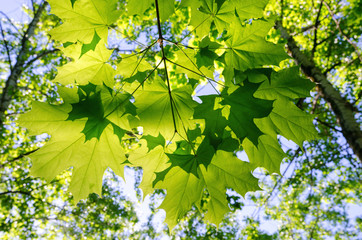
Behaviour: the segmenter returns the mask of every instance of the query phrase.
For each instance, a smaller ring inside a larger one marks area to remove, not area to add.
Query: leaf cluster
[[[278,141],[278,134],[302,146],[303,141],[315,138],[316,132],[312,123],[313,116],[301,111],[294,103],[295,99],[308,97],[313,85],[309,80],[301,78],[297,67],[276,71],[272,66],[278,66],[281,61],[288,58],[282,46],[266,41],[265,37],[273,25],[273,19],[265,19],[263,13],[267,1],[211,0],[189,1],[157,0],[129,1],[121,5],[115,0],[73,0],[61,1],[49,0],[51,11],[64,22],[50,32],[52,38],[63,45],[59,48],[71,61],[58,69],[58,73],[53,81],[58,83],[58,91],[64,103],[56,105],[33,101],[32,110],[20,117],[19,122],[34,135],[48,133],[52,137],[45,146],[31,155],[33,162],[32,175],[42,177],[50,181],[63,171],[72,167],[72,178],[69,188],[76,202],[92,193],[101,194],[103,174],[110,167],[117,175],[122,176],[124,166],[142,167],[143,178],[140,186],[145,196],[157,189],[164,189],[168,192],[160,208],[166,209],[166,221],[172,228],[192,206],[200,207],[203,192],[207,191],[210,197],[207,203],[208,211],[205,218],[211,222],[218,224],[229,209],[226,192],[230,187],[243,196],[250,191],[259,190],[258,181],[252,174],[256,168],[263,167],[271,173],[279,173],[280,164],[285,155]],[[113,41],[121,41],[128,25],[116,23],[125,18],[133,25],[144,19],[151,24],[149,31],[154,32],[154,39],[141,44],[143,48],[128,54],[122,53],[110,47]],[[177,16],[184,12],[188,14],[189,26],[186,30],[177,28]],[[236,152],[245,150],[249,161],[237,159]],[[203,86],[212,89],[204,94],[197,94]],[[180,31],[180,36],[169,36]]]

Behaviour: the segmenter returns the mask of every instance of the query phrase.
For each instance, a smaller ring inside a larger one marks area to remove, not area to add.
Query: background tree
[[[2,18],[2,42],[1,46],[2,64],[2,107],[3,118],[1,146],[1,218],[4,219],[1,229],[4,235],[9,238],[18,235],[34,238],[39,237],[50,237],[60,231],[66,236],[76,238],[88,236],[108,236],[139,237],[168,235],[164,226],[160,232],[153,228],[151,217],[141,232],[133,228],[138,220],[132,203],[123,196],[121,192],[113,188],[111,182],[120,180],[110,175],[103,188],[104,201],[93,195],[76,207],[71,205],[71,196],[64,194],[70,174],[66,173],[50,184],[28,177],[29,161],[25,156],[39,147],[44,139],[27,137],[23,130],[11,124],[18,114],[28,108],[30,99],[38,99],[53,102],[57,101],[57,96],[53,91],[54,85],[47,80],[54,78],[54,66],[65,62],[54,48],[53,44],[45,33],[59,22],[55,17],[46,15],[46,3],[35,4],[27,10],[34,20],[40,10],[39,19],[28,24],[15,24],[10,19]],[[299,106],[317,115],[316,125],[320,128],[321,140],[304,145],[304,152],[294,148],[288,151],[287,168],[294,168],[294,174],[286,180],[273,176],[266,178],[264,187],[272,193],[249,195],[247,203],[253,201],[262,206],[246,222],[246,228],[235,225],[234,215],[227,216],[220,231],[213,226],[200,221],[203,215],[194,210],[179,226],[174,234],[186,239],[205,236],[228,239],[232,236],[256,238],[261,237],[289,239],[299,238],[322,239],[327,235],[347,239],[358,238],[361,220],[351,221],[347,210],[351,203],[360,204],[361,195],[360,182],[360,174],[361,166],[349,148],[341,139],[341,131],[338,126],[336,118],[328,109],[328,100],[321,97],[323,93],[316,92],[314,98],[299,102]],[[293,26],[293,30],[287,27],[289,36],[293,35],[305,55],[314,57],[314,64],[326,71],[328,78],[345,98],[354,104],[353,111],[360,111],[360,62],[358,56],[357,39],[353,45],[352,37],[361,35],[356,21],[360,21],[353,12],[358,12],[358,2],[351,2],[346,6],[344,2],[328,3],[333,14],[321,4],[315,2],[312,7],[309,2],[283,2],[282,26]],[[279,234],[270,236],[258,229],[264,217],[280,220]],[[122,34],[133,37],[127,42],[131,48],[139,39],[142,32],[151,33],[153,28],[135,27],[135,31]],[[188,24],[183,16],[175,16],[180,23],[174,32]],[[310,26],[313,19],[325,19],[310,29],[303,28]],[[272,3],[269,9],[277,11],[281,9],[279,3]],[[233,200],[230,196],[229,202],[237,207],[240,203],[240,199]],[[318,33],[330,34],[318,41]],[[339,29],[343,22],[352,22],[345,28]],[[271,34],[270,38],[278,42],[278,34]],[[121,52],[124,46],[112,46]],[[335,22],[332,15],[341,17]],[[32,230],[44,228],[45,232]],[[41,76],[32,73],[41,71]],[[138,49],[128,48],[126,52]],[[279,200],[273,200],[277,194]],[[295,24],[299,18],[300,24]],[[304,30],[308,31],[297,35]]]
[[[360,215],[355,221],[351,219],[351,206],[360,205],[361,193],[361,165],[357,158],[360,154],[361,132],[361,63],[360,54],[361,30],[360,23],[361,19],[357,13],[361,8],[361,3],[357,1],[289,1],[281,0],[269,5],[269,9],[280,17],[275,27],[281,35],[280,41],[285,41],[289,52],[294,61],[288,63],[300,65],[305,75],[317,83],[316,91],[313,99],[302,99],[298,105],[316,114],[316,124],[319,129],[321,139],[304,145],[304,154],[298,149],[289,153],[287,168],[294,168],[290,178],[286,179],[279,178],[274,180],[274,184],[270,185],[271,192],[264,197],[257,199],[261,208],[265,207],[266,217],[281,221],[280,237],[284,239],[324,239],[328,236],[332,236],[338,239],[358,239],[361,226]],[[360,208],[357,208],[354,216],[360,214]]]

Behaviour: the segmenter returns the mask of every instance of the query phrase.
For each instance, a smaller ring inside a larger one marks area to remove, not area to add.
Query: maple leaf
[[[263,130],[263,132],[276,133],[281,135],[293,141],[302,147],[303,141],[315,139],[317,135],[314,125],[312,124],[313,116],[304,112],[300,109],[292,102],[288,99],[302,98],[301,97],[309,97],[309,91],[315,86],[310,80],[299,77],[299,69],[295,66],[294,68],[286,69],[278,72],[274,72],[271,74],[270,81],[264,81],[255,93],[255,96],[261,98],[271,100],[275,100],[273,106],[273,110],[267,118],[255,120],[256,125],[260,126]]]
[[[259,18],[263,17],[263,12],[268,2],[268,0],[257,0],[259,1],[251,0],[230,0],[230,2],[234,5],[239,18],[242,19]]]
[[[242,87],[237,88],[234,92],[229,95],[225,95],[222,104],[230,106],[230,113],[228,117],[228,124],[238,137],[242,141],[246,137],[256,145],[257,145],[258,141],[258,137],[263,134],[255,124],[253,120],[256,118],[263,118],[268,116],[272,110],[272,106],[273,102],[256,98],[253,95],[257,89],[259,85],[258,84],[250,83],[246,81]]]
[[[34,102],[31,111],[21,116],[18,122],[28,128],[32,134],[40,134],[45,132],[51,135],[50,141],[42,148],[30,156],[33,160],[33,165],[31,169],[31,174],[35,176],[43,177],[49,181],[68,168],[73,167],[72,180],[69,189],[72,193],[76,202],[94,192],[101,195],[102,178],[105,170],[109,167],[118,175],[123,176],[123,169],[122,164],[126,159],[122,149],[121,139],[124,135],[125,131],[104,117],[104,109],[100,100],[102,94],[109,94],[108,90],[106,91],[89,91],[96,88],[89,85],[85,90],[90,92],[86,93],[82,88],[75,89],[63,88],[59,89],[64,102],[62,105],[54,105],[38,102]],[[125,113],[125,107],[116,109]]]
[[[128,5],[127,3],[128,12],[131,16],[136,14],[142,16],[146,10],[150,8],[155,1],[153,0],[144,0],[141,5],[139,1],[140,0],[129,0]],[[173,0],[158,0],[159,11],[160,15],[160,21],[164,22],[165,21],[174,13],[175,9],[175,1]]]
[[[233,4],[229,1],[225,1],[220,7],[216,2],[212,0],[204,0],[200,1],[196,1],[192,2],[191,9],[191,14],[192,16],[190,24],[192,26],[196,29],[196,34],[201,38],[206,35],[208,35],[210,31],[210,27],[212,23],[215,23],[217,30],[221,33],[224,29],[228,27],[230,20],[234,16],[235,8]]]
[[[170,164],[168,162],[168,158],[163,147],[159,145],[154,148],[150,150],[150,149],[145,146],[148,144],[143,143],[141,147],[129,153],[129,157],[128,159],[130,163],[134,166],[142,167],[143,171],[142,181],[139,187],[143,190],[143,197],[149,194],[152,194],[154,190],[153,184],[156,179],[156,172],[160,172],[168,168]]]
[[[287,69],[270,73],[270,79],[260,71],[251,73],[248,78],[252,82],[262,82],[254,94],[255,97],[271,100],[275,100],[273,104],[273,109],[268,117],[261,119],[256,119],[255,123],[265,135],[263,135],[259,138],[257,147],[245,138],[242,144],[252,164],[263,167],[271,173],[280,173],[280,164],[285,155],[278,142],[277,135],[279,134],[293,141],[302,147],[303,141],[307,140],[316,139],[317,133],[312,122],[313,116],[305,113],[295,106],[292,102],[287,100],[292,98],[309,97],[309,91],[315,85],[307,79],[301,78],[297,67]]]
[[[172,229],[180,218],[182,218],[192,206],[192,205],[201,200],[202,192],[204,188],[204,184],[202,180],[198,178],[194,175],[190,173],[185,172],[182,168],[178,167],[174,167],[168,172],[163,181],[159,181],[154,188],[164,189],[168,192],[165,198],[159,208],[166,210],[166,218],[165,222],[169,225],[170,229]]]
[[[153,69],[153,67],[146,61],[142,59],[139,60],[136,55],[130,55],[124,54],[120,56],[122,56],[122,60],[117,66],[117,73],[121,75],[125,78],[129,78],[136,74],[136,73],[143,72]],[[144,80],[142,79],[141,79],[139,80]]]
[[[194,125],[190,120],[194,111],[194,107],[197,103],[192,100],[191,96],[192,90],[190,86],[187,86],[175,89],[171,91],[172,101],[170,98],[170,94],[167,86],[162,80],[156,79],[154,82],[145,82],[143,89],[139,89],[134,95],[135,99],[135,105],[137,108],[137,113],[140,119],[140,123],[143,127],[144,133],[149,135],[158,136],[159,133],[167,139],[173,138],[176,130],[181,134],[185,136],[185,131]]]
[[[225,61],[227,66],[231,66],[239,70],[244,71],[250,68],[260,67],[264,65],[278,65],[280,61],[286,59],[288,57],[281,45],[276,45],[272,43],[268,42],[264,39],[271,28],[275,23],[271,20],[254,20],[251,25],[242,26],[239,19],[235,18],[230,27],[228,33],[230,37],[226,42],[226,44],[229,48],[225,54]]]
[[[58,68],[58,74],[53,81],[58,82],[64,85],[76,83],[80,85],[86,85],[90,83],[97,85],[104,84],[112,88],[114,84],[114,77],[116,72],[111,65],[107,63],[113,51],[107,49],[103,40],[96,47],[94,51],[89,51],[83,55],[79,58],[81,50],[81,46],[78,44],[74,44],[63,49],[63,53],[64,52],[75,59],[73,62],[70,62],[65,65]]]
[[[199,178],[194,173],[187,171],[183,166],[175,166],[169,170],[162,181],[157,182],[156,187],[166,189],[167,193],[166,197],[159,208],[165,209],[166,213],[166,221],[171,228],[176,224],[177,220],[181,218],[193,204],[197,204],[201,199],[202,193],[205,187],[209,191],[211,199],[208,205],[210,208],[208,213],[205,218],[217,224],[222,220],[223,216],[229,209],[226,199],[226,188],[232,188],[240,194],[244,195],[249,191],[259,190],[258,181],[251,173],[251,169],[249,164],[237,158],[231,153],[223,151],[217,151],[213,158],[207,166],[202,165],[197,169]]]
[[[117,20],[121,13],[117,8],[117,0],[78,0],[74,2],[68,1],[48,0],[51,7],[51,13],[52,13],[60,17],[64,22],[63,24],[50,31],[51,36],[55,39],[61,42],[75,42],[79,41],[86,44],[90,43],[96,34],[100,38],[107,42],[108,28]]]
[[[205,184],[210,195],[210,200],[208,204],[209,209],[205,217],[208,221],[219,224],[223,218],[224,214],[230,210],[226,198],[226,189],[231,188],[243,196],[250,191],[260,190],[258,183],[258,179],[251,175],[252,169],[249,163],[242,161],[232,154],[232,153],[224,151],[217,151],[209,166],[206,168],[201,167],[201,170]]]

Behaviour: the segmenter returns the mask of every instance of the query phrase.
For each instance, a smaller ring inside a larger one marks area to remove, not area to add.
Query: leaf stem
[[[178,44],[182,42],[184,40],[193,32],[199,27],[207,20],[212,16],[210,15],[206,18],[198,25],[191,31],[186,35],[178,42],[176,43]]]
[[[177,45],[176,45],[183,53],[194,66],[204,77],[206,75],[204,74],[203,73],[199,68],[196,63],[195,64],[192,60],[186,53],[182,48]],[[220,95],[221,95],[220,93],[214,86],[210,81],[208,78],[206,78],[210,84],[219,96]]]
[[[173,121],[175,132],[176,133],[177,133],[177,129],[175,116],[174,109],[174,102],[172,97],[172,93],[169,80],[167,68],[166,61],[165,51],[163,45],[163,38],[161,26],[159,11],[158,0],[155,0],[156,11],[157,15],[157,22],[159,38],[158,41],[160,45],[162,53],[162,60],[164,63],[164,67],[166,80],[167,82],[168,92],[170,100],[171,110]]]
[[[140,64],[149,50],[157,41],[156,41],[150,45],[145,49],[140,52],[140,53],[144,51],[144,52],[141,58],[134,69],[131,75],[129,76],[132,77],[138,68]]]
[[[151,72],[147,75],[145,79],[141,81],[137,88],[124,100],[116,107],[109,113],[105,116],[103,117],[106,118],[110,115],[120,106],[126,101],[129,100],[130,97],[133,96],[133,95],[143,84],[151,75],[159,66],[162,62],[162,59]]]
[[[165,59],[169,62],[175,65],[185,69],[202,77],[206,78],[206,79],[214,82],[224,87],[227,87],[223,84],[219,83],[219,82],[214,80],[214,79],[208,77],[193,70],[183,66],[177,63],[172,61],[173,60],[167,59]]]

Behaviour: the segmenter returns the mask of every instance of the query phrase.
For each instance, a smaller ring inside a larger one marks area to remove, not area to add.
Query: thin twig
[[[213,79],[199,73],[186,67],[179,64],[169,59],[167,59],[167,61],[175,65],[185,69],[186,70],[187,70],[200,76],[206,78],[206,79],[214,82],[224,87],[226,87],[225,85],[218,82]]]
[[[1,33],[4,43],[4,44],[7,54],[10,70],[11,71],[13,70],[11,58],[10,52],[8,44],[8,42],[5,38],[5,35],[4,30],[2,26],[2,24],[0,21],[0,27]]]
[[[210,15],[206,18],[197,26],[191,31],[181,39],[178,43],[180,43],[184,40],[193,32],[199,27],[207,20],[212,16]]]
[[[361,63],[362,61],[362,57],[359,49],[358,46],[345,35],[340,26],[340,25],[339,21],[335,18],[335,14],[334,13],[331,9],[327,2],[323,1],[323,3],[327,8],[331,16],[337,27],[337,28],[342,36],[343,36],[348,43],[352,45],[355,50],[356,54],[357,54],[360,61]]]
[[[194,66],[201,74],[201,75],[205,76],[205,74],[203,74],[203,73],[198,67],[192,60],[185,52],[186,51],[182,51],[184,50],[176,44],[176,45],[183,53]],[[219,91],[214,87],[212,83],[211,84],[209,79],[207,79],[208,81],[219,96],[221,95]]]
[[[329,128],[334,130],[334,131],[342,133],[342,131],[336,128],[328,123],[321,120],[317,118],[316,117],[316,121],[322,124],[323,125],[327,126]]]
[[[16,194],[21,193],[19,194],[31,195],[31,193],[30,192],[20,191],[5,191],[7,192],[2,192],[1,191],[0,196],[3,195],[12,194]]]
[[[19,30],[12,21],[7,15],[8,14],[6,14],[2,11],[0,11],[0,14],[4,16],[8,21],[16,30],[19,34],[20,33]]]
[[[18,156],[7,161],[0,165],[0,168],[3,168],[4,166],[16,161],[21,159],[26,156],[27,156],[37,151],[39,148],[32,150],[28,152],[22,154]]]

